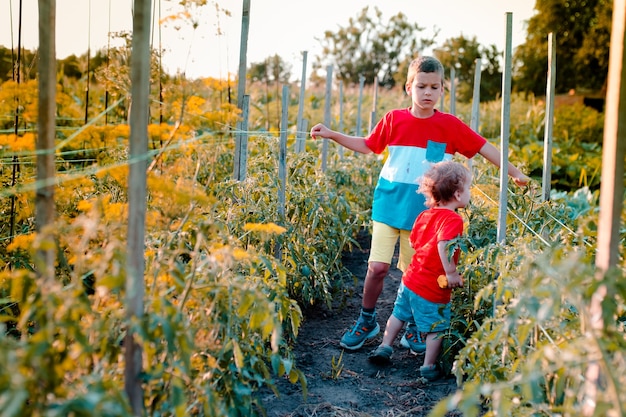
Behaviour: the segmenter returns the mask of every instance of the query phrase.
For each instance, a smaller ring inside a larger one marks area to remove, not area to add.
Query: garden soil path
[[[316,306],[303,311],[303,321],[294,350],[296,365],[306,376],[308,393],[305,399],[300,385],[281,380],[277,381],[278,396],[271,392],[261,393],[260,400],[269,417],[303,417],[308,416],[359,417],[426,416],[439,400],[455,392],[457,388],[455,378],[449,377],[428,383],[419,377],[419,369],[423,361],[423,355],[414,355],[400,346],[398,336],[391,365],[377,366],[368,361],[367,356],[381,341],[385,323],[391,312],[402,272],[395,268],[395,258],[377,306],[381,333],[356,351],[343,350],[338,344],[342,334],[351,326],[358,315],[370,246],[369,235],[361,234],[358,239],[360,246],[343,255],[343,263],[355,277],[355,285],[346,284],[345,295],[331,310],[325,306]],[[449,412],[447,416],[461,416],[456,412]]]

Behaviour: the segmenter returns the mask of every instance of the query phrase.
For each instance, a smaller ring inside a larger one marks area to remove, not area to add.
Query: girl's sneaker
[[[391,363],[391,357],[393,353],[393,349],[391,346],[383,345],[379,345],[375,350],[370,353],[368,357],[369,361],[373,363],[379,365],[383,365]]]
[[[442,372],[441,369],[438,364],[432,364],[434,365],[430,365],[422,366],[420,368],[420,372],[421,376],[429,381],[433,381],[438,379],[442,376]]]

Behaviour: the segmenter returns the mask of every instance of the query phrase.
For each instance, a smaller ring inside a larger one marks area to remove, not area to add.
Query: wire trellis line
[[[552,247],[552,244],[544,238],[519,216],[512,210],[509,207],[507,211],[529,231],[543,243],[546,247]],[[576,237],[580,237],[580,236],[560,221],[553,216],[548,213],[545,213],[554,220],[570,234]],[[474,188],[478,191],[491,203],[495,206],[497,203],[495,200],[479,187],[475,186]],[[585,239],[581,240],[589,247],[593,246]],[[513,191],[509,188],[507,188],[508,192],[513,193]]]

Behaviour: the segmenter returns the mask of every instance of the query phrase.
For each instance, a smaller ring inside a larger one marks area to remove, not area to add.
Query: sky
[[[328,30],[335,32],[341,27],[347,26],[350,18],[355,18],[364,7],[378,8],[387,20],[401,11],[411,21],[426,29],[418,37],[432,36],[438,29],[436,44],[441,44],[447,39],[460,36],[475,38],[483,46],[495,45],[499,51],[504,51],[506,43],[506,13],[512,13],[512,47],[524,42],[526,35],[526,22],[534,13],[535,0],[274,0],[250,0],[250,19],[247,49],[247,64],[262,62],[266,58],[277,54],[290,65],[292,74],[298,77],[302,74],[303,51],[307,51],[307,75],[311,70],[311,64],[321,52],[320,40]],[[243,0],[207,0],[208,5],[195,10],[192,15],[195,25],[189,19],[173,18],[180,11],[179,0],[153,0],[154,29],[151,37],[153,45],[164,49],[163,62],[165,71],[171,74],[183,73],[190,78],[207,77],[224,78],[238,71],[241,37],[242,7]],[[78,56],[90,50],[92,56],[97,50],[121,45],[120,38],[108,34],[132,30],[132,0],[56,0],[56,56],[61,59],[73,54]],[[38,21],[37,0],[0,0],[0,45],[10,48],[17,47],[19,31],[19,9],[22,4],[21,44],[28,49],[36,49],[38,44]],[[218,13],[216,5],[230,13]]]

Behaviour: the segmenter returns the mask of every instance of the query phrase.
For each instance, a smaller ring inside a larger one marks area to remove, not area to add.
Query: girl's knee
[[[444,336],[442,332],[429,332],[427,333],[421,333],[420,336],[422,336],[424,341],[430,342],[434,345],[436,344],[440,344],[443,342],[443,338]]]

